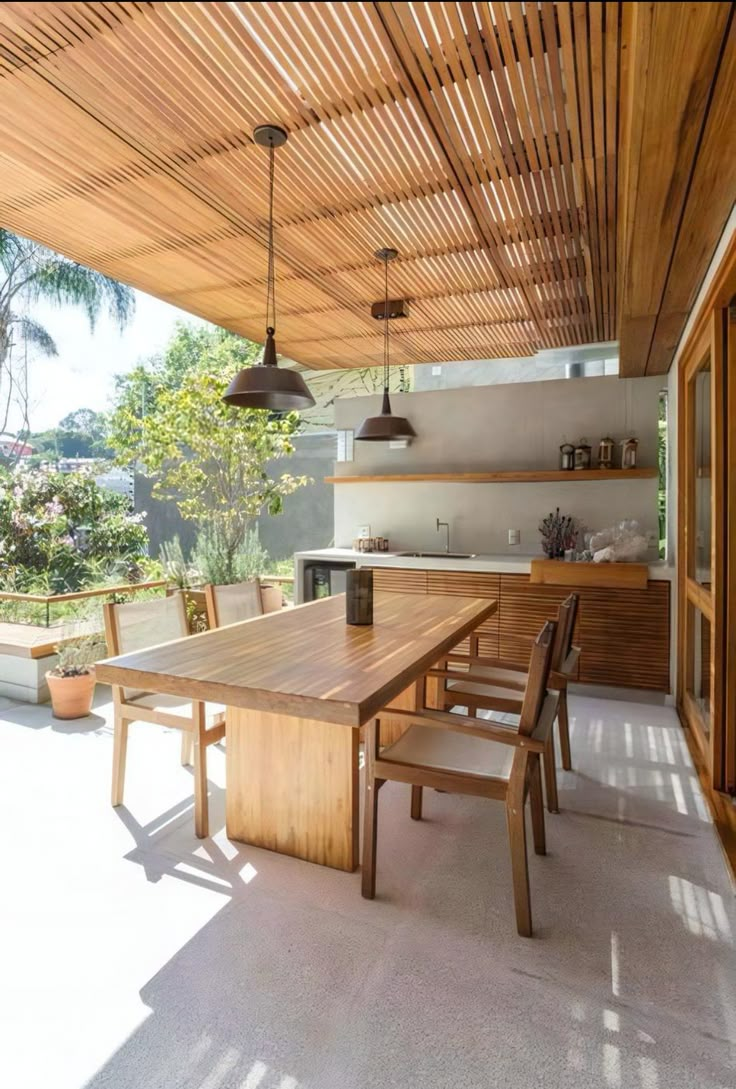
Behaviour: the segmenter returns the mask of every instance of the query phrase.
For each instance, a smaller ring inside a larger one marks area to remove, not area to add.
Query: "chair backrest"
[[[554,621],[547,621],[537,636],[533,645],[529,666],[528,677],[519,723],[519,732],[528,736],[534,731],[547,693],[547,687],[551,666],[553,645],[558,624]]]
[[[577,594],[572,593],[559,605],[557,620],[557,627],[552,652],[551,667],[552,671],[560,671],[572,647],[573,634],[576,620],[579,599]]]
[[[232,624],[263,615],[264,612],[259,579],[229,585],[219,585],[209,584],[205,587],[208,621],[211,629]]]
[[[180,591],[170,596],[126,603],[108,603],[103,607],[108,653],[113,656],[135,652],[188,636],[189,630],[184,597]],[[141,690],[124,688],[123,697],[129,699],[141,694]]]

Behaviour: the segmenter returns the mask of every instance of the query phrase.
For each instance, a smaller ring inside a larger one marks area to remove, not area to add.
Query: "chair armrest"
[[[577,667],[580,654],[580,648],[573,647],[559,670],[550,672],[548,685],[550,689],[561,690],[566,689],[568,681],[574,678]]]
[[[482,739],[496,741],[508,745],[540,752],[544,752],[544,743],[535,738],[518,733],[515,729],[502,727],[473,717],[423,708],[417,711],[397,711],[392,709],[388,712],[393,720],[397,717],[405,719],[409,725],[423,725],[471,735]],[[376,717],[380,720],[381,714]]]
[[[577,668],[581,652],[581,648],[576,646],[572,646],[559,672],[570,678],[575,672]]]
[[[555,691],[549,691],[545,699],[538,722],[531,736],[532,740],[541,744],[542,748],[544,748],[551,733],[558,710],[559,698],[559,693]]]

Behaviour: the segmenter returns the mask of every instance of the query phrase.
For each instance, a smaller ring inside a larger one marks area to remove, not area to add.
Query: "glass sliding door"
[[[678,381],[678,675],[677,696],[679,713],[691,734],[713,790],[736,793],[736,435],[736,322],[736,308],[730,305],[736,277],[736,258],[732,254],[728,269],[721,269],[680,359]]]

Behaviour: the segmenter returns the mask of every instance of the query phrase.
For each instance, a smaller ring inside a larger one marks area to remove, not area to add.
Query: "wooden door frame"
[[[736,651],[736,635],[727,632],[736,622],[736,439],[727,424],[736,408],[736,380],[728,381],[727,364],[736,358],[729,354],[736,346],[736,336],[729,321],[728,303],[736,294],[736,234],[730,242],[678,360],[678,420],[677,693],[677,708],[697,747],[713,789],[734,792],[736,788],[736,673],[726,667]],[[692,460],[695,441],[694,379],[708,356],[711,368],[711,582],[709,588],[697,582],[692,571],[695,524],[695,477]],[[710,729],[707,737],[700,709],[690,694],[693,668],[689,650],[688,609],[691,605],[700,611],[710,623]]]

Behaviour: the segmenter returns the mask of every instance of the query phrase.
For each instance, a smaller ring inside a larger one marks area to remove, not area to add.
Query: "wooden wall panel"
[[[560,604],[571,592],[571,588],[530,583],[528,575],[505,575],[501,575],[501,592],[499,614],[500,657],[513,663],[524,666],[528,664],[530,650],[529,641],[535,637],[546,620],[555,618]]]
[[[624,686],[664,692],[670,692],[670,583],[666,581],[650,581],[646,591],[627,590],[614,592],[591,589],[581,591],[578,638],[582,648],[579,679],[583,683]]]
[[[377,567],[372,569],[373,573],[374,590],[389,592],[427,594],[427,572],[420,570],[411,570],[399,568],[391,568]]]
[[[662,692],[670,691],[670,582],[650,580],[644,590],[614,590],[607,588],[575,588],[580,600],[574,640],[582,649],[577,680],[584,683],[637,688]],[[570,594],[572,587],[532,584],[528,575],[421,571],[393,568],[373,568],[375,589],[415,593],[431,593],[496,598],[499,603],[498,611],[479,628],[479,653],[491,657],[500,657],[523,667],[528,663],[531,642],[547,619],[555,619],[560,603]],[[465,640],[457,649],[459,653],[469,653],[469,641]]]
[[[581,651],[578,680],[585,683],[637,688],[665,692],[670,691],[670,583],[665,581],[650,581],[646,590],[614,590],[585,587],[578,589],[580,603],[574,638]],[[502,575],[500,605],[500,656],[521,665],[528,661],[528,644],[523,641],[536,635],[545,620],[554,617],[560,603],[570,593],[570,588],[530,584],[526,575]]]

